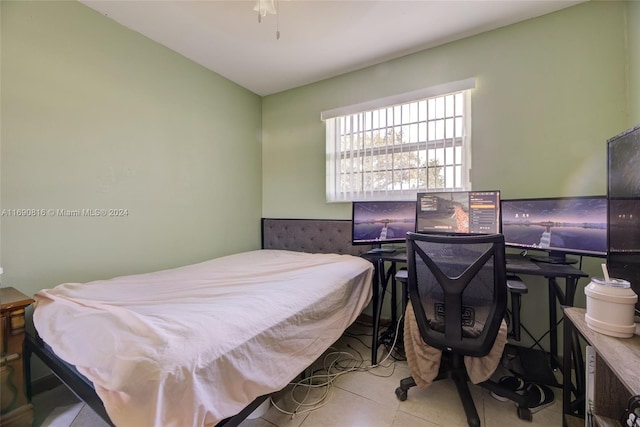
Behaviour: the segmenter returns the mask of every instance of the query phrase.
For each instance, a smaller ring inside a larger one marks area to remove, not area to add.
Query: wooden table
[[[12,426],[31,426],[34,418],[34,411],[32,405],[28,402],[25,392],[25,384],[23,350],[25,319],[25,308],[35,301],[13,288],[12,287],[0,288],[0,319],[1,323],[0,334],[0,425],[7,427]]]
[[[563,379],[563,409],[566,425],[572,424],[569,419],[584,415],[585,373],[585,366],[576,333],[580,334],[596,351],[595,378],[594,412],[597,426],[619,426],[630,396],[640,394],[640,324],[636,323],[635,335],[630,338],[617,338],[596,332],[589,328],[585,320],[585,309],[564,307],[565,321],[563,371],[571,373],[571,367],[575,367],[575,378],[572,382],[567,378]]]

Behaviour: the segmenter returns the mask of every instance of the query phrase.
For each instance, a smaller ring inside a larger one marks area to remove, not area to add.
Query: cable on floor
[[[314,411],[327,405],[331,399],[335,380],[345,374],[353,372],[366,372],[381,377],[391,376],[395,370],[395,360],[385,366],[385,362],[392,356],[392,352],[388,352],[385,358],[375,365],[367,365],[361,353],[349,344],[346,346],[357,353],[357,357],[347,351],[338,351],[327,353],[323,359],[323,368],[312,372],[310,376],[294,383],[290,383],[293,387],[290,392],[291,399],[296,406],[291,412],[279,407],[271,396],[270,401],[276,410],[293,418],[297,415]],[[309,401],[312,389],[323,389],[320,396]],[[398,337],[399,328],[403,317],[401,316],[396,326],[395,338],[391,349],[395,347]],[[391,373],[383,375],[373,371],[377,368],[388,368],[392,368]],[[304,396],[300,400],[296,396],[296,390],[305,389]]]

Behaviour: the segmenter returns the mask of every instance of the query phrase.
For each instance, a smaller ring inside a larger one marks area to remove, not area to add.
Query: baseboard
[[[372,316],[365,313],[361,313],[355,321],[359,323],[368,326],[373,326],[373,318]],[[379,325],[382,326],[389,326],[391,323],[391,319],[380,319]]]
[[[62,382],[55,375],[51,374],[32,381],[31,384],[31,388],[32,396],[52,389],[62,384]]]

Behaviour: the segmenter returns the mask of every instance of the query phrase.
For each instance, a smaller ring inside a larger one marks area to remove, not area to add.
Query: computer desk
[[[506,269],[508,274],[540,276],[548,279],[549,322],[550,352],[553,368],[562,368],[562,362],[559,358],[558,353],[557,307],[559,302],[561,306],[573,306],[578,280],[589,275],[569,264],[557,264],[532,261],[530,258],[517,254],[506,253]],[[377,351],[379,344],[379,338],[380,320],[384,297],[388,284],[392,282],[392,294],[391,315],[393,323],[398,320],[395,284],[398,263],[406,263],[406,253],[402,248],[393,253],[366,253],[361,256],[374,264],[375,271],[373,281],[373,295],[372,299],[373,311],[372,365],[377,364]],[[564,279],[565,285],[564,292],[557,279]],[[385,263],[389,263],[389,268],[385,269]]]
[[[569,264],[557,264],[533,261],[529,258],[518,254],[512,254],[508,253],[506,257],[507,263],[506,267],[509,274],[540,276],[548,278],[549,326],[550,345],[549,353],[551,357],[552,364],[554,368],[562,368],[562,362],[558,356],[558,348],[557,311],[558,303],[563,306],[573,306],[578,280],[581,278],[588,277],[588,274],[580,270]],[[564,292],[558,282],[558,279],[564,279],[565,283],[565,287]]]
[[[373,331],[372,342],[371,365],[377,365],[377,351],[379,344],[379,339],[380,319],[384,297],[387,287],[390,282],[395,282],[395,278],[398,263],[406,263],[406,252],[403,248],[391,253],[380,252],[378,253],[367,252],[361,256],[374,264],[373,289],[372,301],[373,311]],[[392,287],[392,294],[391,315],[394,322],[398,320],[395,287]],[[385,270],[385,262],[390,264],[389,268]]]

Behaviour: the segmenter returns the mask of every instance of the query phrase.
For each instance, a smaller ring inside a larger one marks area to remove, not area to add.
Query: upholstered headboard
[[[351,220],[296,219],[284,219],[262,218],[262,249],[279,249],[303,252],[318,253],[331,253],[359,255],[371,249],[370,245],[351,245]]]

